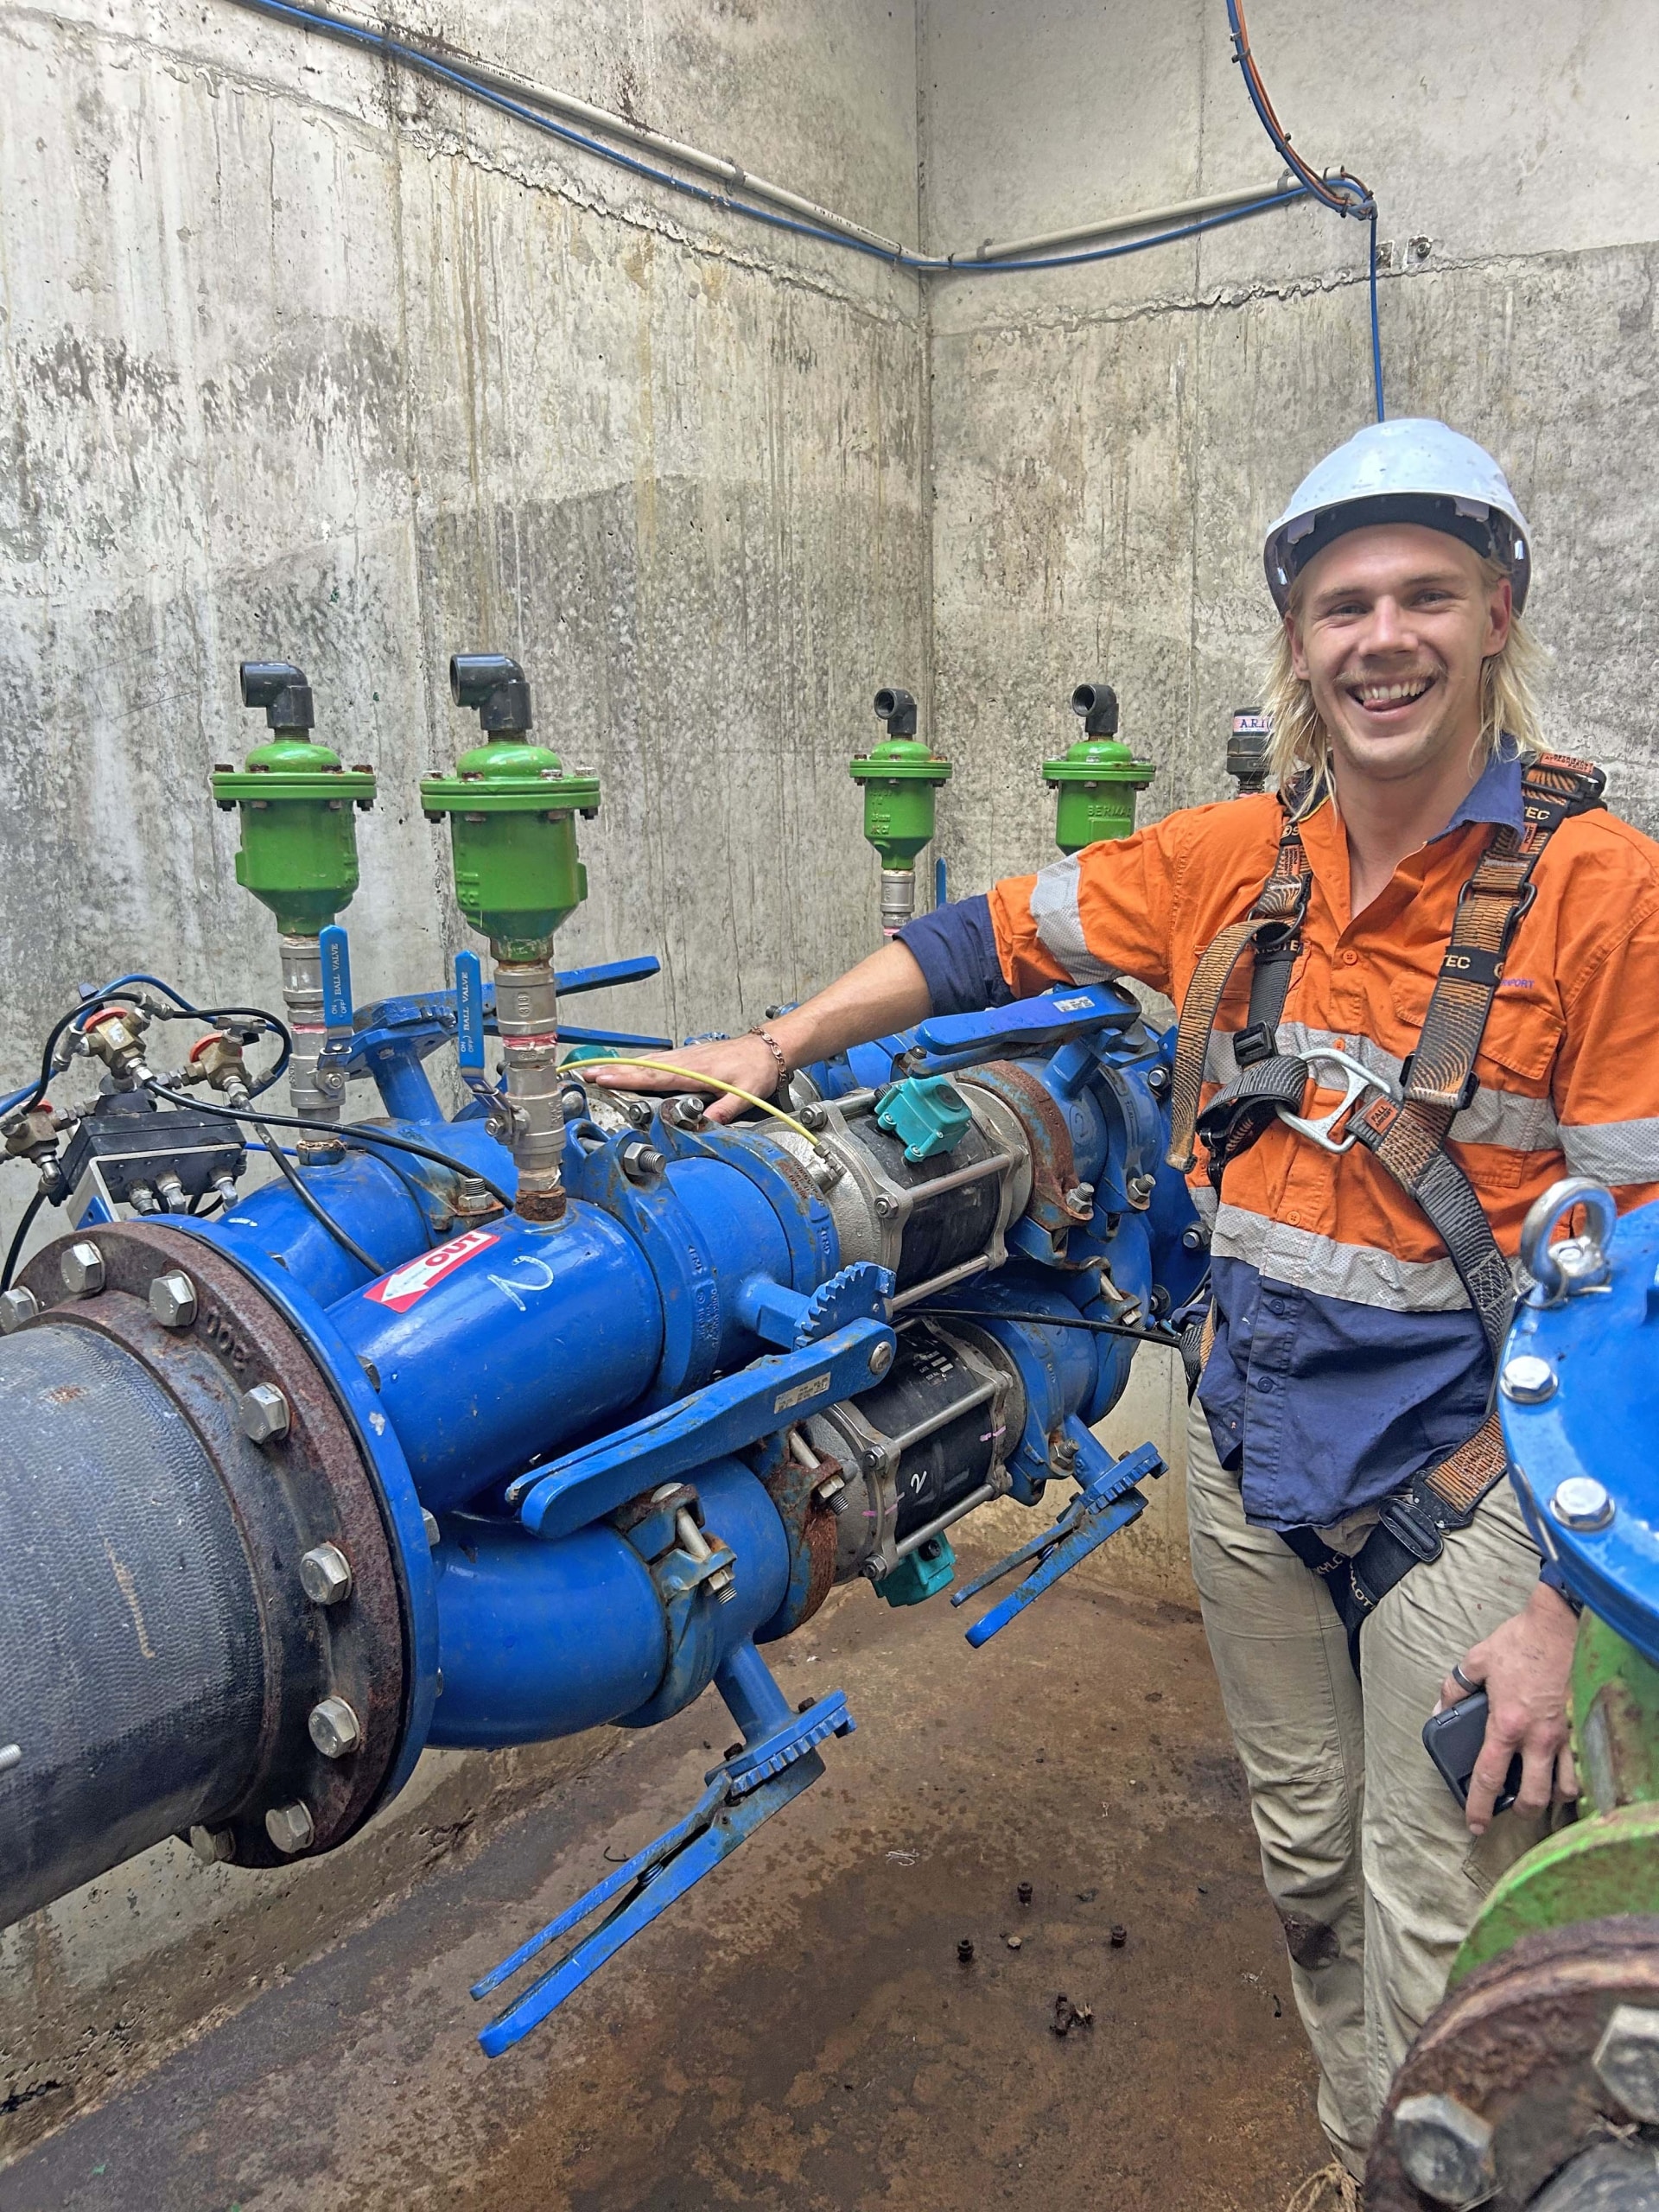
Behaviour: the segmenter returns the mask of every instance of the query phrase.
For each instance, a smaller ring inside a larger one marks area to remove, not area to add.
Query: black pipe
[[[6,1563],[6,1599],[0,1610],[0,1761],[12,1745],[18,1756],[0,1772],[0,1927],[238,1798],[258,1755],[265,1682],[258,1599],[233,1511],[220,1479],[181,1409],[132,1354],[89,1329],[36,1325],[0,1341],[0,1556]]]

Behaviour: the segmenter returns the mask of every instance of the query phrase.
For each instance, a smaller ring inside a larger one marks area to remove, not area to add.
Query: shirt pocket
[[[1479,1161],[1479,1181],[1496,1188],[1513,1187],[1528,1173],[1529,1154],[1559,1149],[1560,1138],[1550,1095],[1550,1076],[1566,1031],[1560,1010],[1541,997],[1500,992],[1491,1006],[1474,1066],[1482,1089],[1471,1106],[1454,1118],[1449,1135],[1459,1144],[1500,1147],[1498,1157],[1488,1152]],[[1426,1014],[1431,986],[1427,979],[1407,977],[1396,982],[1393,993],[1395,1014],[1415,1045]]]

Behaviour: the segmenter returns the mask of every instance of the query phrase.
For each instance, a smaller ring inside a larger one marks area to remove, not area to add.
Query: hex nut
[[[340,1547],[327,1541],[307,1551],[299,1560],[299,1572],[302,1588],[308,1600],[320,1606],[330,1606],[342,1602],[352,1592],[353,1579],[351,1563]]]
[[[72,1243],[61,1255],[60,1264],[60,1277],[66,1289],[73,1295],[79,1297],[91,1296],[103,1291],[105,1280],[104,1256],[96,1243],[83,1240]]]
[[[315,1705],[308,1716],[308,1726],[311,1740],[320,1752],[330,1759],[342,1758],[355,1751],[362,1741],[362,1731],[355,1711],[346,1699],[333,1694]]]
[[[151,1313],[163,1326],[175,1330],[185,1330],[193,1325],[198,1310],[195,1287],[188,1274],[177,1269],[167,1271],[151,1281],[147,1300]]]
[[[25,1287],[15,1287],[0,1294],[0,1333],[10,1335],[41,1312],[40,1303],[33,1293]]]
[[[1393,2122],[1395,2145],[1408,2180],[1435,2203],[1462,2212],[1484,2202],[1497,2190],[1497,2180],[1493,2150],[1494,2131],[1491,2124],[1456,2098],[1442,2092],[1404,2098],[1396,2108]]]
[[[308,1806],[302,1801],[267,1809],[264,1818],[266,1831],[273,1846],[286,1855],[296,1855],[307,1850],[315,1840],[315,1825]]]
[[[876,1194],[874,1204],[874,1210],[878,1218],[889,1219],[899,1211],[899,1200],[886,1192]]]
[[[436,1549],[442,1541],[442,1532],[437,1518],[429,1509],[422,1508],[422,1520],[429,1549]]]
[[[1592,2057],[1593,2069],[1605,2087],[1633,2119],[1649,2124],[1659,2124],[1659,2010],[1624,2004],[1615,2007]]]
[[[1574,1531],[1592,1532],[1607,1527],[1616,1516],[1613,1501],[1605,1486],[1592,1476],[1573,1476],[1562,1479],[1548,1501],[1551,1516],[1561,1525]]]
[[[642,1141],[633,1140],[620,1147],[618,1157],[624,1176],[632,1184],[648,1184],[662,1174],[666,1165],[664,1154],[656,1147]]]
[[[1518,1404],[1542,1403],[1554,1395],[1557,1387],[1557,1378],[1548,1361],[1535,1354],[1518,1354],[1507,1361],[1502,1371],[1501,1386],[1504,1395]]]
[[[238,1405],[238,1421],[244,1433],[254,1443],[264,1444],[279,1440],[288,1433],[290,1424],[289,1404],[282,1391],[272,1383],[257,1383],[243,1394]]]
[[[188,1832],[189,1847],[197,1859],[207,1866],[233,1861],[236,1854],[236,1842],[233,1830],[227,1827],[212,1828],[198,1824],[191,1827]]]

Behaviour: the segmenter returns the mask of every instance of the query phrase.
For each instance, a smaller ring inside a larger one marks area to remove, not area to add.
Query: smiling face
[[[1509,580],[1488,586],[1478,555],[1461,540],[1424,526],[1402,524],[1364,528],[1339,537],[1316,556],[1302,574],[1286,624],[1294,674],[1309,684],[1314,706],[1330,738],[1338,787],[1349,776],[1388,782],[1445,772],[1459,753],[1473,776],[1481,733],[1481,675],[1484,660],[1503,649],[1511,621]]]

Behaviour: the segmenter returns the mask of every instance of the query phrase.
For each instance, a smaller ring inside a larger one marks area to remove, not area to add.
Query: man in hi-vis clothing
[[[1214,1332],[1192,1414],[1188,1489],[1193,1571],[1302,2016],[1321,2069],[1319,2113],[1341,2166],[1331,2187],[1350,2203],[1389,2077],[1430,2010],[1485,1886],[1541,1833],[1553,1797],[1573,1796],[1565,1699],[1576,1618],[1524,1525],[1487,1421],[1521,1224],[1529,1206],[1567,1172],[1608,1183],[1624,1209],[1659,1194],[1659,848],[1605,810],[1589,765],[1542,753],[1521,613],[1530,575],[1530,537],[1503,473],[1481,448],[1436,422],[1395,421],[1366,429],[1314,469],[1267,538],[1268,581],[1282,620],[1270,694],[1278,791],[1194,809],[912,922],[898,940],[766,1030],[685,1055],[710,1074],[764,1095],[791,1068],[944,1013],[1123,974],[1184,1007],[1173,1098],[1177,1146],[1212,1235]],[[1491,1711],[1465,1817],[1421,1744],[1424,1719],[1484,1684]],[[1514,1751],[1525,1758],[1518,1804],[1492,1819]]]

